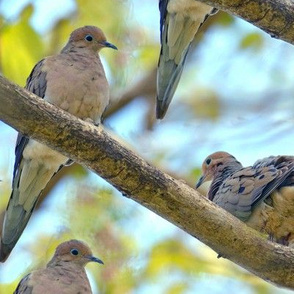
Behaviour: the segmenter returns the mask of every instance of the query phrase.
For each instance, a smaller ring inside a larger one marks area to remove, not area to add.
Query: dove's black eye
[[[76,249],[71,249],[71,251],[70,251],[72,255],[76,255],[75,256],[79,254],[79,251]]]
[[[91,42],[93,39],[94,38],[90,35],[86,35],[85,38],[86,41]]]
[[[208,166],[211,162],[211,158],[207,158],[205,162],[206,162],[206,163]]]

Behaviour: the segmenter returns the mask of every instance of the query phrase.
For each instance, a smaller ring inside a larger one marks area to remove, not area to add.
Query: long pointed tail
[[[187,1],[185,6],[180,5],[174,1],[164,1],[160,0],[161,28],[161,50],[159,60],[157,76],[157,100],[156,117],[162,119],[166,112],[175,92],[181,76],[187,55],[191,47],[191,44],[199,28],[209,15],[216,13],[217,10],[205,4],[195,1]]]
[[[5,214],[1,239],[0,252],[0,261],[5,261],[21,236],[30,218],[42,191],[55,173],[60,168],[55,166],[49,168],[45,165],[33,159],[22,159],[13,181],[13,188],[9,202]]]
[[[181,62],[178,64],[173,60],[168,60],[164,61],[163,57],[160,57],[159,65],[157,75],[157,95],[156,116],[158,119],[162,119],[165,115],[173,97],[178,85],[183,69],[185,61],[188,51],[187,49]]]

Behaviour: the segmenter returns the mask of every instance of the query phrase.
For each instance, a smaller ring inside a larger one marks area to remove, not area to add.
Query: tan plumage
[[[259,160],[252,166],[243,168],[240,162],[237,161],[235,157],[225,152],[217,152],[208,156],[204,161],[202,167],[203,174],[197,183],[196,188],[206,181],[212,181],[209,190],[207,194],[208,198],[252,227],[257,230],[268,235],[271,240],[285,245],[294,246],[294,156],[272,156]]]
[[[171,101],[178,84],[190,46],[201,24],[206,20],[208,16],[217,12],[217,10],[203,3],[192,0],[159,0],[161,38],[161,50],[159,60],[157,75],[157,108],[156,112],[157,118],[163,118]]]
[[[91,287],[84,268],[88,262],[95,262],[103,264],[101,260],[92,256],[92,253],[87,244],[77,240],[71,240],[61,244],[57,247],[54,255],[47,265],[47,268],[36,270],[26,276],[21,280],[14,293],[15,294],[88,294],[92,293]]]
[[[27,80],[26,88],[40,97],[82,119],[87,119],[99,123],[102,115],[109,102],[109,86],[98,53],[104,47],[116,48],[115,46],[107,42],[103,33],[99,28],[92,26],[85,26],[72,32],[68,42],[59,54],[45,58],[36,64]],[[40,194],[55,173],[69,162],[67,158],[46,146],[19,134],[15,151],[15,162],[13,180],[13,190],[6,210],[1,239],[0,252],[0,261],[4,261],[11,251],[20,237],[29,220]]]

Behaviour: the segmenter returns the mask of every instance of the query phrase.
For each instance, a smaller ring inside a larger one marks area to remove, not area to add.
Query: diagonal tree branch
[[[50,146],[76,161],[86,166],[108,181],[126,196],[136,201],[163,217],[206,244],[220,254],[262,278],[278,285],[294,289],[294,250],[280,245],[274,244],[260,237],[258,233],[248,227],[237,219],[220,208],[180,181],[176,180],[149,164],[133,152],[125,148],[112,138],[107,133],[101,126],[97,127],[81,120],[61,110],[23,89],[0,77],[0,119],[25,134],[37,140]]]
[[[275,38],[283,40],[294,45],[294,2],[290,0],[196,0],[205,3],[243,19],[249,22],[263,30],[271,36]]]

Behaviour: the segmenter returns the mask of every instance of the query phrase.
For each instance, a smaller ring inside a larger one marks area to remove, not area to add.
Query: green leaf
[[[33,6],[28,5],[21,14],[21,18],[17,23],[9,24],[2,28],[1,35],[0,50],[1,54],[0,58],[1,66],[4,76],[13,81],[21,85],[25,84],[26,79],[34,65],[43,57],[43,44],[41,38],[31,26],[29,23],[30,18],[33,12]]]
[[[264,44],[264,40],[261,34],[259,33],[250,33],[243,37],[242,39],[239,46],[240,49],[246,49],[250,48],[256,50],[261,50]]]

